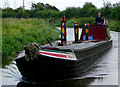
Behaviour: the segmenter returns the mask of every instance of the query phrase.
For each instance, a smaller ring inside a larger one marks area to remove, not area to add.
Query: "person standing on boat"
[[[97,18],[96,16],[95,23],[98,24],[103,24],[104,20],[103,20],[100,12],[99,11]]]

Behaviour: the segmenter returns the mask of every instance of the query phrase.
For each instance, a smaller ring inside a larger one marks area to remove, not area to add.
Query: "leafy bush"
[[[120,24],[119,26],[120,22],[120,21],[118,21],[110,20],[109,25],[110,30],[120,32]]]

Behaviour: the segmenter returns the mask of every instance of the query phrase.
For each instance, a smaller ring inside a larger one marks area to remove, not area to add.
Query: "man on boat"
[[[98,24],[103,24],[104,22],[104,20],[103,20],[100,12],[99,11],[97,18],[96,16],[95,23]],[[108,21],[106,21],[105,25],[105,27],[106,25],[105,30],[107,37],[106,39],[110,39],[111,38],[110,35],[108,25]]]
[[[96,16],[95,23],[98,24],[103,24],[104,20],[103,20],[100,12],[99,11],[97,18]]]

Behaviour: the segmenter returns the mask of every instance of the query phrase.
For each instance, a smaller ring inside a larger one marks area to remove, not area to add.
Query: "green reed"
[[[39,44],[40,45],[46,44],[47,43],[46,38],[47,38],[52,42],[58,39],[59,39],[59,37],[60,31],[55,28],[52,24],[47,21],[43,19],[36,19],[38,18],[30,19],[24,19],[8,18],[4,18],[6,19],[2,19],[2,60],[3,66],[9,64],[20,52],[20,51],[24,50],[24,46],[28,43],[31,42],[35,42]]]

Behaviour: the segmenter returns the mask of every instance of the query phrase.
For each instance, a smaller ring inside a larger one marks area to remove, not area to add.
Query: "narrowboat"
[[[78,23],[74,23],[75,39],[75,41],[67,41],[66,38],[66,22],[67,21],[63,20],[61,22],[61,41],[56,41],[52,43],[49,42],[49,40],[47,41],[51,44],[48,44],[40,46],[39,50],[39,54],[37,58],[33,59],[26,60],[26,50],[24,50],[19,54],[15,60],[16,62],[16,64],[24,80],[31,81],[39,82],[48,81],[60,80],[77,77],[81,76],[82,73],[87,72],[88,69],[93,65],[94,65],[97,60],[112,46],[112,39],[109,34],[107,26],[104,24],[85,24],[83,27],[82,32],[80,36],[80,39],[78,39],[78,28]],[[65,30],[62,30],[63,29]]]

